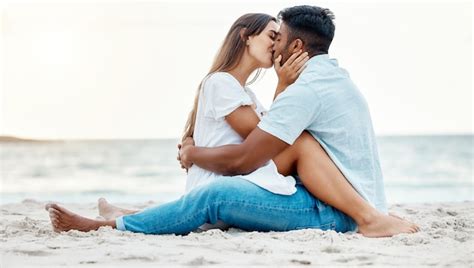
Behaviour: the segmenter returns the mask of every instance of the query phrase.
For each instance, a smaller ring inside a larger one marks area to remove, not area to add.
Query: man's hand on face
[[[275,59],[274,63],[274,67],[278,77],[278,88],[284,89],[293,83],[294,83],[306,66],[305,64],[309,59],[308,53],[304,51],[304,54],[301,50],[292,54],[288,60],[281,66],[282,55],[280,55]]]
[[[180,162],[181,166],[181,168],[185,169],[187,171],[193,164],[193,163],[188,161],[188,153],[190,148],[194,146],[194,141],[192,137],[188,137],[181,143],[183,144],[178,144],[178,150],[179,148],[177,160]]]

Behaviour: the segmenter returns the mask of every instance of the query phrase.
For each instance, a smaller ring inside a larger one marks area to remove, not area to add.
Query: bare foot
[[[366,220],[364,224],[358,224],[358,232],[367,237],[390,237],[398,234],[405,233],[414,233],[419,231],[420,229],[417,225],[392,214],[386,215],[379,213],[372,217],[368,220]]]
[[[54,231],[59,232],[72,230],[76,230],[86,232],[93,230],[97,230],[100,226],[110,226],[115,228],[115,221],[107,221],[95,220],[83,217],[53,203],[50,203],[45,206],[45,208],[49,213],[49,215]]]
[[[99,215],[103,217],[104,219],[109,220],[114,220],[118,217],[125,215],[134,214],[140,211],[136,210],[129,210],[121,208],[114,206],[107,202],[107,200],[101,197],[98,201],[98,205]]]
[[[397,215],[393,213],[389,212],[389,214],[388,212],[389,216],[394,217],[401,220],[409,222],[405,219],[404,219]],[[422,229],[419,226],[411,222],[408,223],[410,223],[414,225],[415,225],[417,231],[419,231]]]

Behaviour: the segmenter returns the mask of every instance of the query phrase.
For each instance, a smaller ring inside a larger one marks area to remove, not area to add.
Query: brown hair
[[[210,74],[221,71],[225,72],[233,69],[239,64],[245,50],[247,37],[260,34],[266,27],[270,21],[276,21],[276,19],[270,15],[259,13],[250,13],[244,15],[237,19],[231,27],[224,40],[220,48],[206,77]],[[203,81],[201,81],[196,94],[193,108],[189,114],[185,127],[182,139],[183,140],[188,137],[193,137],[199,97]],[[253,79],[248,84],[255,82],[262,70],[258,69]]]

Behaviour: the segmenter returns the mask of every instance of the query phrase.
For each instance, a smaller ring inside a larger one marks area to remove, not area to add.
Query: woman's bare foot
[[[409,220],[404,219],[397,215],[393,213],[389,212],[388,215],[392,217],[396,218],[409,223],[415,226],[416,228],[417,233],[419,231],[421,231],[421,228],[419,226],[412,222],[407,221]]]
[[[358,223],[358,232],[367,237],[390,237],[398,234],[405,233],[414,233],[420,231],[419,226],[397,216],[392,214],[386,215],[381,213],[377,213],[377,214],[367,218],[362,224]]]
[[[107,200],[103,198],[99,198],[98,203],[98,208],[100,217],[101,216],[107,220],[114,220],[118,217],[125,215],[134,214],[140,211],[135,210],[129,210],[121,208],[114,206],[107,202]]]
[[[115,221],[107,221],[95,220],[83,217],[53,203],[45,205],[45,209],[49,212],[49,215],[54,231],[59,232],[72,230],[76,230],[86,232],[93,230],[96,230],[102,226],[110,226],[115,228]]]

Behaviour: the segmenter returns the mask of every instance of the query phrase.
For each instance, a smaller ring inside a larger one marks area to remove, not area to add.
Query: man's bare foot
[[[98,208],[100,217],[101,216],[107,220],[114,220],[118,217],[125,215],[134,214],[140,211],[135,210],[129,210],[121,208],[114,206],[107,202],[107,200],[103,198],[99,198],[98,203]]]
[[[381,213],[378,213],[372,217],[370,217],[362,224],[358,224],[358,232],[367,237],[390,237],[398,234],[405,233],[414,233],[420,231],[420,229],[417,225],[399,217],[393,214],[385,215]]]
[[[83,217],[53,203],[50,203],[45,206],[45,208],[49,213],[49,215],[54,231],[59,232],[72,230],[76,230],[86,232],[93,230],[97,230],[100,226],[110,226],[115,228],[115,221],[107,221],[95,220]]]

